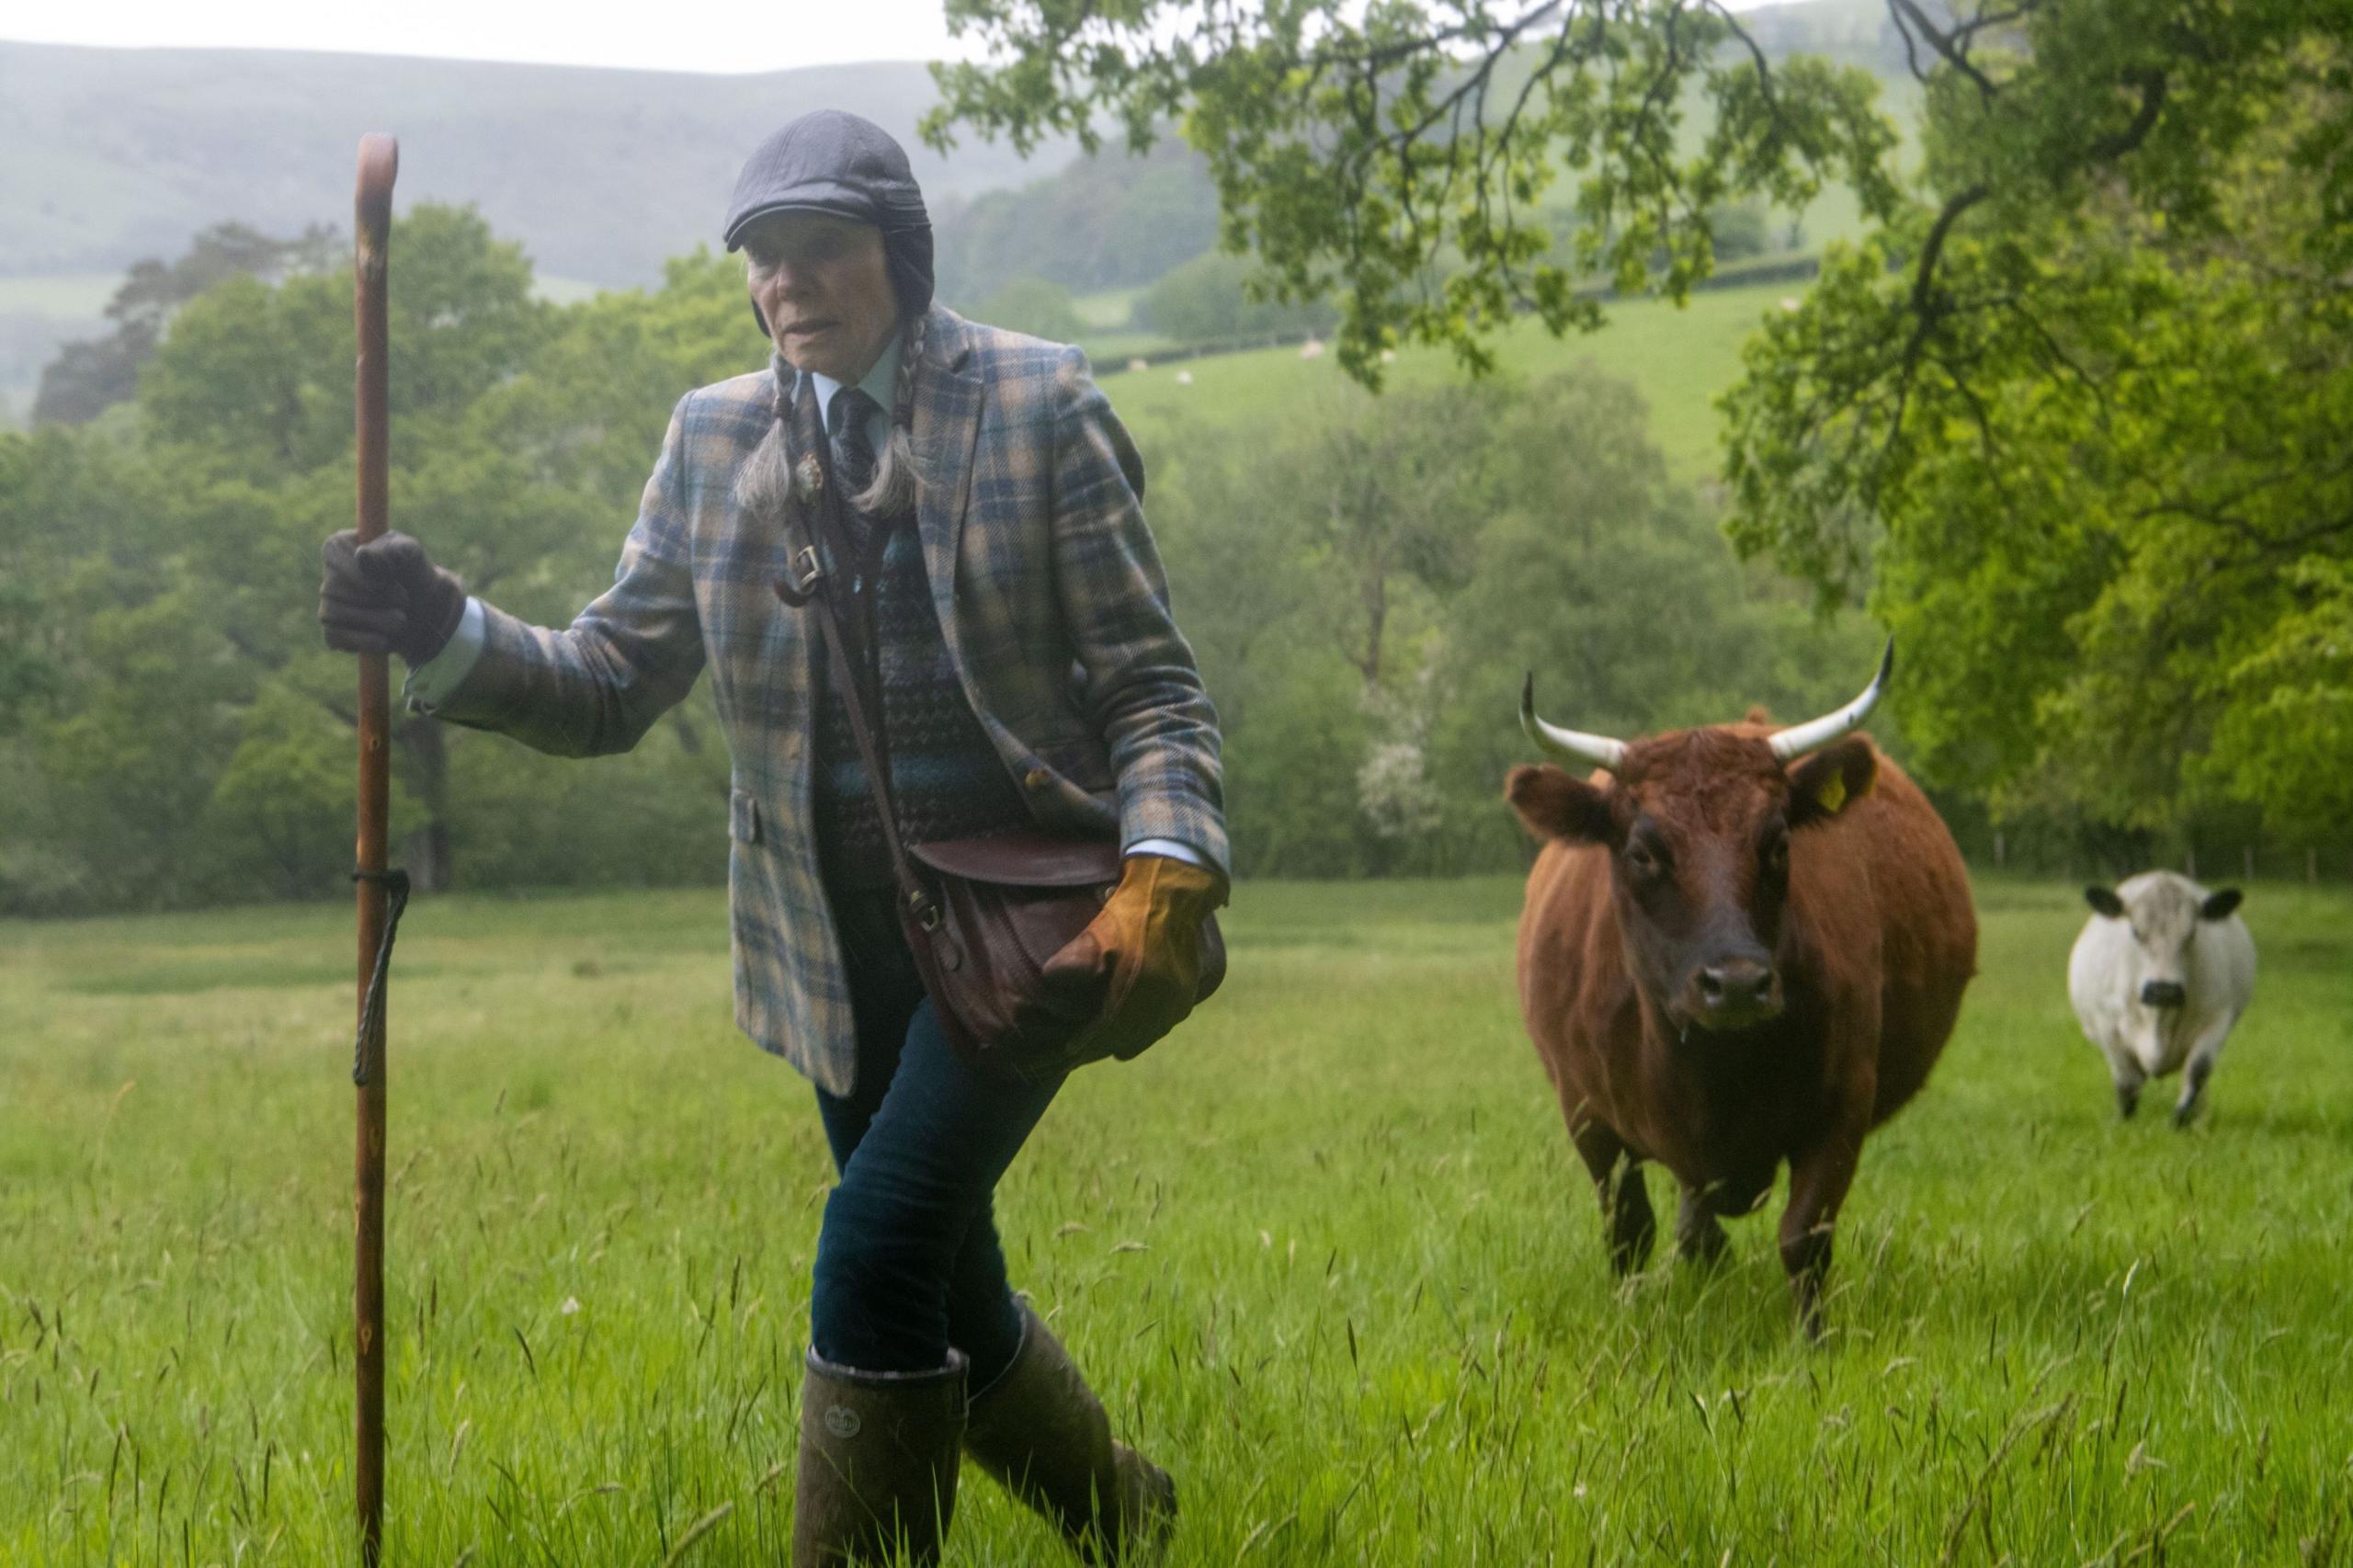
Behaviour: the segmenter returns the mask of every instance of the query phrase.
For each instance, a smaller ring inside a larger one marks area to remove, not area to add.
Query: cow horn
[[[1611,738],[1552,726],[1536,715],[1533,698],[1533,671],[1527,676],[1520,706],[1520,720],[1523,730],[1541,748],[1554,756],[1613,771],[1621,767],[1627,748],[1624,743]]]
[[[1861,695],[1845,707],[1810,722],[1785,729],[1770,737],[1770,747],[1775,758],[1786,762],[1812,752],[1859,727],[1881,698],[1894,664],[1894,642],[1889,639],[1878,674]]]

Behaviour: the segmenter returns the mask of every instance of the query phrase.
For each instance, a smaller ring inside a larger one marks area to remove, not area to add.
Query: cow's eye
[[[1790,863],[1790,847],[1786,835],[1776,838],[1768,847],[1765,856],[1765,864],[1769,872],[1777,877],[1787,875]]]
[[[1628,847],[1627,858],[1629,868],[1637,875],[1645,879],[1657,876],[1662,868],[1660,858],[1648,845],[1636,840]]]

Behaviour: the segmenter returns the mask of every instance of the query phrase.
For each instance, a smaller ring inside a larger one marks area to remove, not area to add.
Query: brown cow
[[[1625,743],[1556,728],[1534,716],[1532,676],[1522,706],[1523,725],[1546,751],[1604,769],[1584,780],[1552,766],[1515,767],[1506,795],[1543,846],[1529,879],[1519,934],[1518,973],[1524,1017],[1608,1217],[1609,1256],[1621,1274],[1646,1259],[1656,1229],[1640,1163],[1662,1163],[1681,1184],[1677,1249],[1686,1259],[1712,1260],[1727,1244],[1717,1217],[1747,1214],[1765,1199],[1784,1160],[1792,1173],[1779,1245],[1804,1330],[1817,1337],[1834,1224],[1867,1135],[1922,1086],[1951,1030],[1975,960],[1976,927],[1965,871],[1950,835],[1916,787],[1856,728],[1876,701],[1893,667],[1893,644],[1877,678],[1859,700],[1819,721],[1778,733],[1760,718]]]

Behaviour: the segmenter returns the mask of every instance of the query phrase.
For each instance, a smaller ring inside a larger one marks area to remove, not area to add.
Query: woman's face
[[[899,323],[898,305],[889,275],[881,233],[876,226],[822,213],[788,211],[759,220],[744,235],[749,293],[767,320],[773,342],[785,360],[798,369],[823,375],[846,385],[855,385],[871,369]]]

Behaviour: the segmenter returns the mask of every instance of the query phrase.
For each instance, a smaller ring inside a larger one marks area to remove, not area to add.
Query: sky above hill
[[[977,58],[971,42],[949,38],[940,0],[700,0],[690,17],[631,8],[503,3],[499,0],[408,0],[396,7],[323,6],[314,0],[220,0],[196,6],[180,0],[113,0],[106,6],[45,7],[0,18],[0,38],[19,41],[142,48],[261,48],[710,73],[751,73],[867,61]],[[1748,9],[1770,0],[1732,0],[1733,9]]]
[[[17,41],[145,48],[174,47],[301,50],[690,72],[752,73],[865,61],[972,58],[973,51],[948,37],[941,0],[702,0],[688,14],[591,6],[515,5],[494,0],[406,0],[398,6],[322,6],[315,0],[222,0],[193,6],[181,0],[114,0],[102,6],[0,7],[0,37]]]

